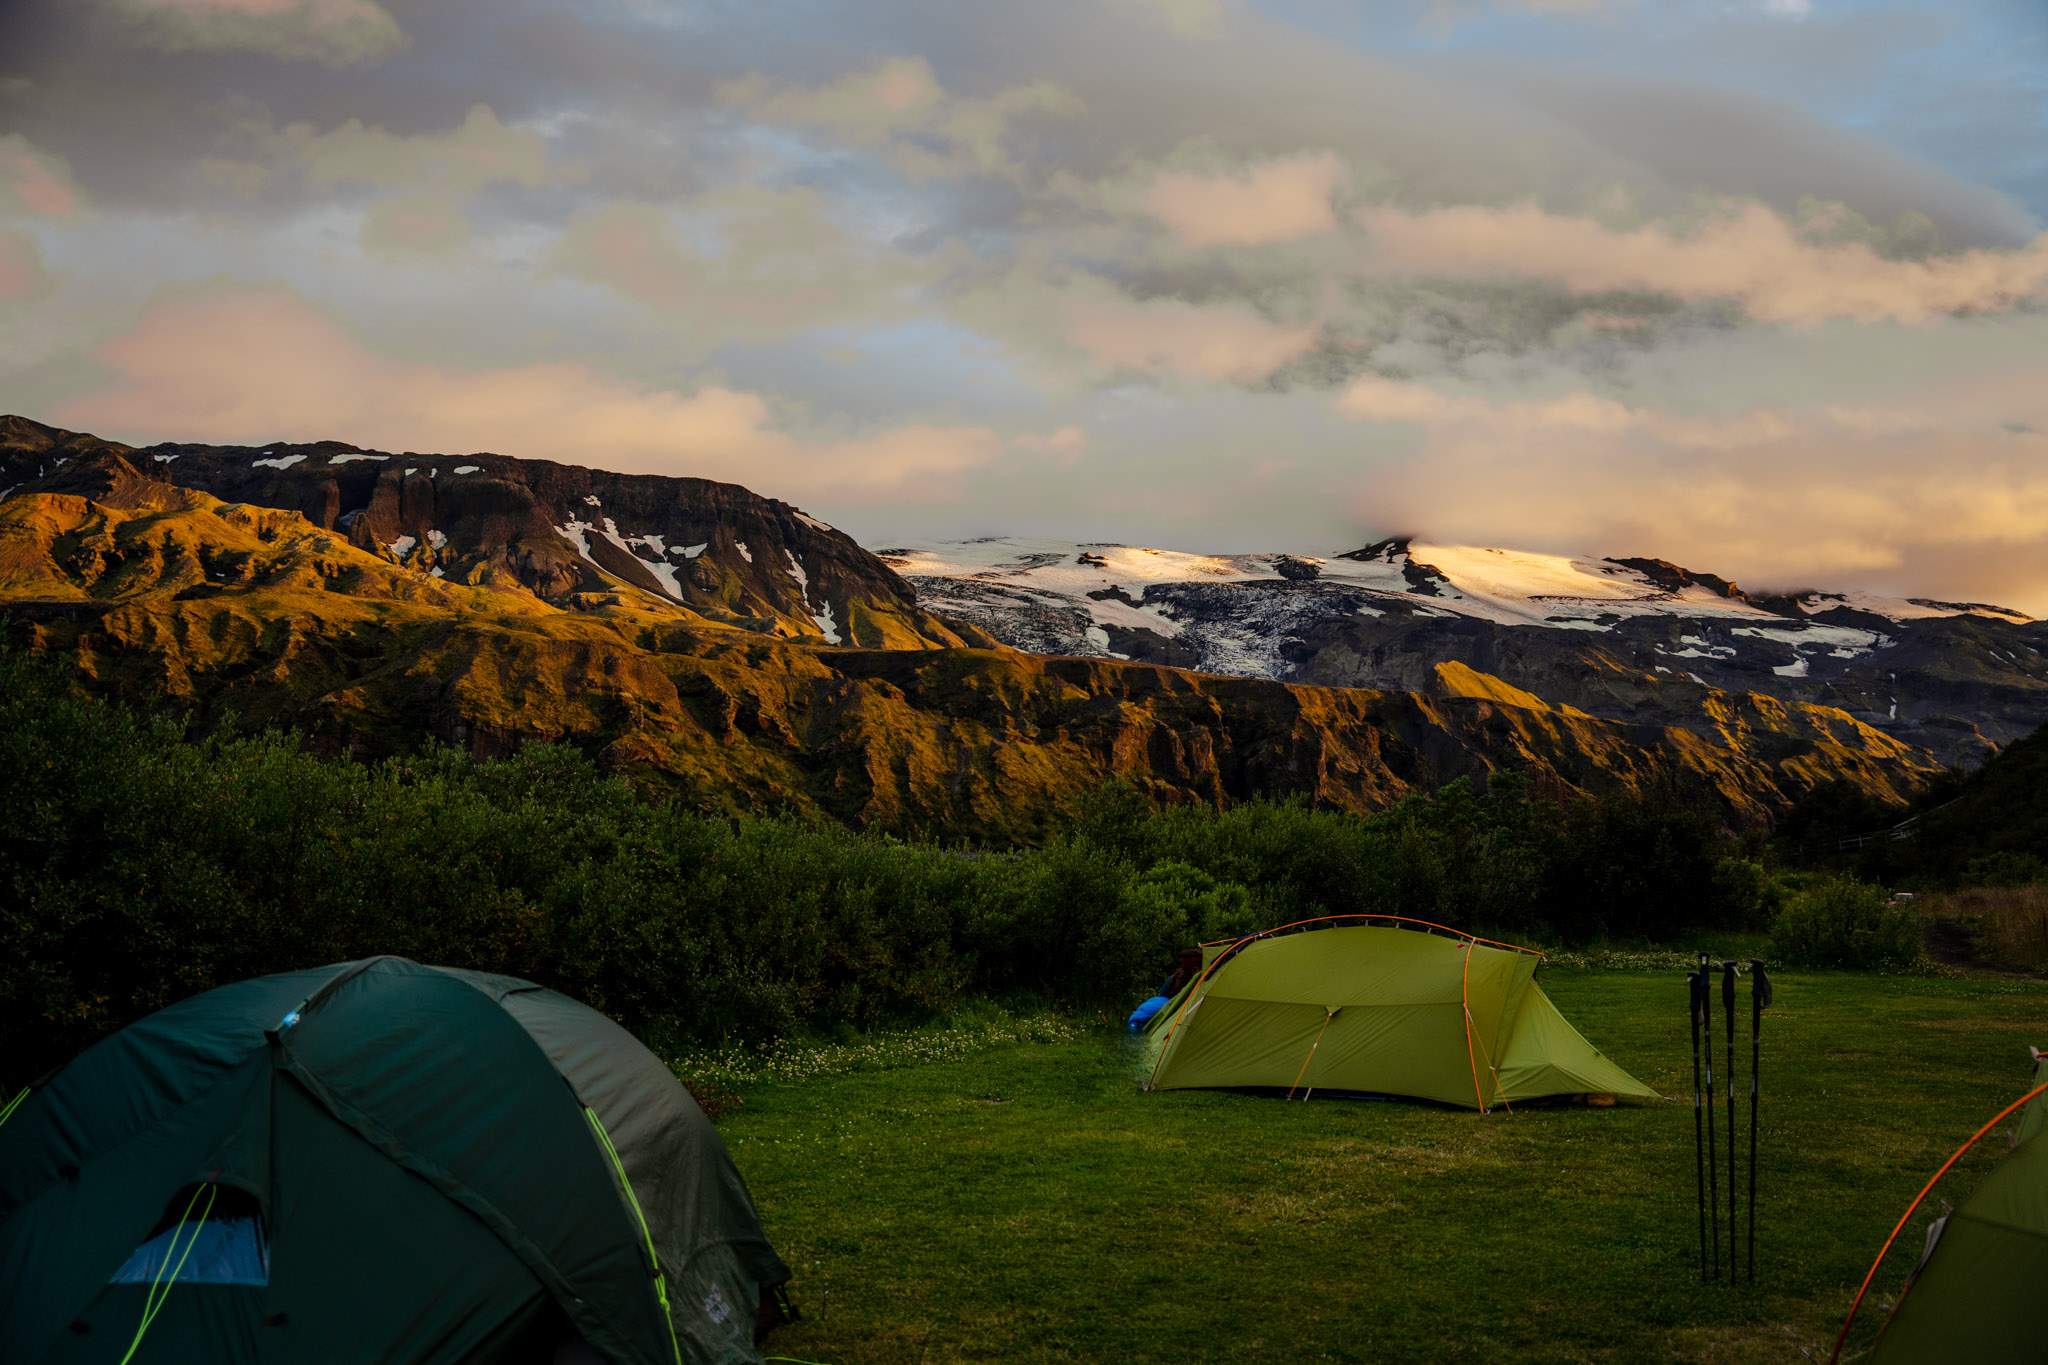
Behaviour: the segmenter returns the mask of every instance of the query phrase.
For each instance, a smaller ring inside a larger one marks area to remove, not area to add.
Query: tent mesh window
[[[260,1208],[253,1197],[242,1190],[221,1186],[204,1221],[194,1233],[191,1223],[180,1218],[192,1203],[193,1187],[187,1185],[172,1198],[153,1233],[138,1246],[109,1279],[109,1284],[149,1284],[161,1278],[168,1257],[179,1255],[188,1241],[192,1246],[175,1281],[180,1285],[268,1285],[271,1251]]]

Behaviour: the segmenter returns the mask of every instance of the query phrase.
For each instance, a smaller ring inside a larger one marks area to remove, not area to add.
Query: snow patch
[[[1902,598],[1873,593],[1853,592],[1817,592],[1804,594],[1796,600],[1809,612],[1819,613],[1840,607],[1885,617],[1900,622],[1966,615],[2011,622],[2025,623],[2033,619],[2024,613],[1991,604],[1980,603],[1946,602],[1923,598]]]
[[[685,559],[694,560],[708,549],[709,541],[691,546],[673,548],[670,553],[682,555]]]
[[[621,538],[611,517],[604,521],[608,538],[625,548],[660,580],[668,595],[679,601],[684,597],[674,569],[665,558],[669,551],[662,534],[652,533]]]
[[[287,469],[296,464],[304,461],[308,458],[302,454],[293,454],[274,458],[259,458],[252,461],[252,467],[269,467],[281,470]]]
[[[1805,657],[1801,656],[1789,663],[1773,667],[1772,672],[1778,676],[1792,678],[1803,678],[1809,676],[1809,662]]]
[[[827,601],[822,604],[822,610],[813,612],[808,594],[809,576],[799,559],[785,547],[785,556],[788,562],[788,572],[797,584],[806,610],[822,632],[827,643],[837,645],[841,640],[831,604]]]
[[[590,556],[587,533],[592,527],[585,523],[572,519],[567,524],[554,528],[574,546],[580,556],[596,567],[596,563]]]
[[[601,506],[601,501],[595,494],[586,494],[583,500],[587,505],[594,507]]]
[[[151,458],[156,462],[164,464],[168,464],[173,462],[180,458],[178,454],[155,454]]]
[[[464,465],[454,469],[453,473],[457,475],[465,475],[477,472],[481,469],[481,466],[473,465]]]
[[[341,465],[356,461],[376,461],[381,462],[389,459],[389,455],[358,453],[346,453],[330,456],[329,465]]]
[[[735,548],[745,561],[749,563],[753,562],[753,556],[748,546],[742,541],[735,541]]]
[[[1889,638],[1872,631],[1854,628],[1812,623],[1789,623],[1779,626],[1733,628],[1730,634],[1768,640],[1793,646],[1816,645],[1831,648],[1836,657],[1851,658],[1858,657],[1891,642]]]
[[[833,532],[836,528],[797,509],[792,508],[793,515],[806,525],[823,532]]]
[[[393,540],[389,547],[395,556],[402,559],[412,550],[417,543],[417,538],[411,535],[402,535]]]
[[[436,529],[430,529],[427,533],[427,538],[431,547],[437,550],[444,548],[447,543],[447,537],[445,533]]]

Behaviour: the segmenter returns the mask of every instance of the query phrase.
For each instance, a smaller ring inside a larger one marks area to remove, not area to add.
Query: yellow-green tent
[[[1921,1259],[1897,1297],[1891,1317],[1865,1359],[1871,1365],[1911,1365],[1963,1361],[1979,1365],[2015,1365],[2044,1359],[2039,1323],[2043,1287],[2048,1284],[2048,1138],[2040,1135],[2048,1123],[2048,1058],[2037,1052],[2033,1088],[1982,1126],[1930,1179],[1901,1217],[1870,1270],[1837,1339],[1834,1359],[1839,1359],[1855,1315],[1892,1246],[1916,1210],[1956,1161],[2023,1105],[2011,1150],[1953,1211],[1945,1213],[1928,1230]]]
[[[1654,1099],[1651,1091],[1601,1054],[1566,1021],[1533,978],[1541,954],[1394,917],[1345,917],[1291,926],[1242,939],[1212,956],[1204,973],[1152,1019],[1148,1032],[1151,1061],[1148,1088],[1281,1088],[1304,1095],[1318,1088],[1413,1097],[1481,1110],[1541,1097],[1591,1095]]]

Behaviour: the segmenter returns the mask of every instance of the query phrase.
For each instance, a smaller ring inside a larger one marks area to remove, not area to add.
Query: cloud
[[[166,292],[148,306],[134,327],[101,346],[95,358],[110,379],[59,407],[56,418],[80,427],[137,438],[246,442],[338,436],[364,445],[457,452],[479,449],[587,463],[616,470],[735,480],[786,498],[943,502],[958,475],[1001,458],[1004,441],[993,429],[980,425],[911,422],[867,433],[796,433],[784,425],[765,396],[712,383],[692,389],[630,384],[574,362],[484,368],[405,363],[375,353],[299,296],[285,289],[217,284]]]
[[[818,86],[784,85],[757,74],[718,85],[715,98],[753,123],[812,132],[846,145],[884,151],[890,164],[902,174],[921,179],[968,173],[1014,177],[1024,169],[1009,145],[1017,125],[1041,118],[1069,119],[1083,112],[1081,100],[1059,85],[1043,80],[1007,86],[984,98],[951,94],[941,87],[928,61],[921,57],[896,57]]]
[[[816,87],[778,86],[760,75],[729,82],[718,88],[719,99],[744,110],[753,118],[766,124],[830,129],[857,143],[872,144],[935,119],[946,98],[928,62],[918,57],[897,57]]]
[[[471,241],[473,231],[459,204],[449,196],[427,192],[394,195],[377,200],[365,214],[359,238],[367,252],[384,257],[448,257]]]
[[[1339,225],[1332,200],[1347,175],[1342,158],[1327,150],[1256,162],[1239,171],[1210,174],[1170,170],[1155,175],[1138,196],[1138,207],[1164,225],[1182,245],[1193,248],[1227,245],[1257,245],[1289,241],[1332,231]]]
[[[1261,380],[1310,349],[1317,339],[1316,325],[1277,323],[1246,307],[1231,305],[1204,307],[1173,298],[1138,300],[1108,296],[1072,303],[1067,317],[1067,341],[1110,371],[1157,373],[1216,382],[1248,383]]]
[[[536,189],[548,183],[548,140],[532,128],[506,125],[488,105],[475,104],[452,127],[402,134],[353,116],[325,130],[306,120],[279,125],[263,116],[246,116],[225,131],[213,149],[193,163],[193,180],[210,191],[209,208],[246,207],[263,196],[304,209],[331,196],[360,200],[364,191],[399,191],[405,199],[382,210],[383,225],[369,235],[388,245],[388,228],[410,221],[415,234],[425,230],[428,200],[438,203],[439,236],[450,237],[458,200],[498,185]],[[244,202],[224,207],[222,193]]]
[[[442,191],[471,191],[496,183],[534,186],[542,183],[546,170],[546,141],[532,129],[507,127],[487,104],[470,107],[461,123],[446,132],[404,135],[352,118],[331,129],[319,132],[307,123],[294,123],[265,138],[277,158],[298,164],[313,184],[353,183],[430,188]]]
[[[79,213],[81,197],[64,162],[39,150],[20,134],[0,134],[0,210],[43,216],[64,217]]]
[[[2010,310],[2048,294],[2048,233],[2015,250],[1978,249],[1919,260],[1887,258],[1865,242],[1816,243],[1801,237],[1783,218],[1757,203],[1714,215],[1689,232],[1658,224],[1619,230],[1589,218],[1556,215],[1526,203],[1505,208],[1465,205],[1418,211],[1376,206],[1358,211],[1357,220],[1370,236],[1367,268],[1378,273],[1527,278],[1554,281],[1575,292],[1642,290],[1690,300],[1733,300],[1752,317],[1769,322],[1809,322],[1833,318],[1914,323],[1949,314]]]
[[[762,337],[856,319],[873,326],[906,311],[913,291],[933,273],[934,264],[861,239],[834,220],[828,199],[814,189],[741,186],[703,194],[671,210],[644,204],[616,204],[579,217],[566,228],[549,254],[549,265],[565,275],[605,287],[640,306],[670,314],[700,338]]]
[[[1071,465],[1085,453],[1088,445],[1086,433],[1079,426],[1067,425],[1047,433],[1029,433],[1013,438],[1011,444],[1017,450],[1047,457],[1061,465]]]
[[[112,9],[131,22],[146,42],[169,51],[246,50],[280,58],[343,66],[387,56],[403,47],[406,39],[392,15],[374,0],[110,0]]]
[[[43,265],[36,240],[26,233],[0,230],[0,306],[30,298],[43,292],[49,287],[49,279]]]
[[[1222,0],[1122,0],[1130,7],[1155,19],[1180,37],[1191,39],[1216,39],[1225,32],[1226,14]]]
[[[1359,422],[1408,428],[1417,445],[1363,479],[1353,498],[1380,525],[1422,529],[1432,539],[1600,554],[1654,554],[1767,588],[1872,586],[1946,596],[2015,597],[2023,608],[2048,612],[2048,440],[2029,428],[2048,413],[2048,398],[2024,364],[2009,363],[1994,373],[1945,382],[1908,404],[1871,401],[1754,406],[1716,413],[1688,412],[1576,389],[1506,399],[1480,392],[1361,377],[1332,401],[1339,411]]]

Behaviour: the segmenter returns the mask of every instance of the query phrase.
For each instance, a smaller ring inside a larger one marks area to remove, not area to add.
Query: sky
[[[1761,588],[1862,588],[2048,608],[2048,0],[1035,0],[1029,5],[900,0],[9,0],[0,7],[0,409],[130,442],[340,440],[389,449],[509,454],[736,481],[825,517],[868,543],[1010,533],[1224,551],[1335,552],[1389,535],[1594,555],[1656,555]]]

